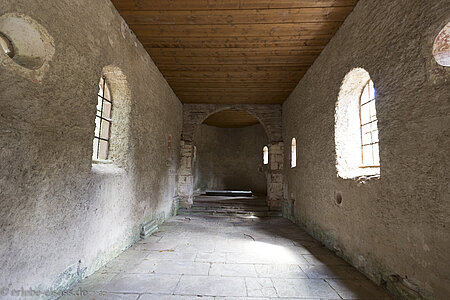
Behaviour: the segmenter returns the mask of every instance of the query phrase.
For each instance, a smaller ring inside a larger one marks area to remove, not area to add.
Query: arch
[[[282,141],[281,134],[281,105],[230,105],[198,104],[185,104],[183,107],[183,112],[184,116],[183,121],[183,130],[182,137],[184,141],[192,142],[194,133],[198,126],[204,122],[209,116],[224,110],[238,110],[247,112],[256,118],[263,127],[271,143]]]
[[[207,119],[211,116],[215,114],[226,110],[243,111],[248,113],[257,119],[260,124],[261,125],[262,125],[266,133],[267,134],[268,134],[267,129],[265,125],[262,121],[259,116],[252,112],[247,109],[242,109],[236,108],[232,106],[228,106],[230,107],[224,107],[216,109],[211,112],[210,112],[205,116],[202,119],[200,123],[201,124]]]
[[[375,93],[370,75],[367,71],[362,68],[353,68],[345,77],[342,83],[336,104],[335,115],[335,135],[336,167],[338,176],[345,179],[354,178],[361,176],[366,176],[379,175],[379,165],[369,164],[363,158],[363,153],[367,152],[369,146],[374,147],[376,141],[376,154],[377,159],[372,159],[379,163],[378,148],[378,133],[375,104]],[[367,134],[370,134],[371,141],[367,142]],[[375,136],[372,142],[372,132]]]
[[[126,76],[119,67],[113,65],[109,65],[102,68],[101,76],[104,77],[107,86],[108,86],[113,104],[112,113],[113,124],[110,129],[110,140],[108,160],[119,166],[124,167],[127,165],[127,159],[129,158],[130,126],[131,93]]]

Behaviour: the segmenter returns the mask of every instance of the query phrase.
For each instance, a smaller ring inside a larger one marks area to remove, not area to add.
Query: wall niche
[[[0,16],[0,47],[2,51],[0,51],[0,65],[21,75],[33,81],[40,82],[49,68],[49,64],[55,52],[55,48],[53,39],[49,34],[46,29],[33,19],[25,15],[14,13],[11,13]]]

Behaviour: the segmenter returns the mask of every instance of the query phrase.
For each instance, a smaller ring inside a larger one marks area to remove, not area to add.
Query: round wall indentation
[[[54,55],[55,49],[53,40],[44,27],[31,18],[21,14],[10,13],[0,16],[0,46],[3,50],[0,54],[0,62],[2,66],[10,68],[22,74],[38,80],[42,79],[43,74],[48,68],[48,63]]]
[[[336,192],[335,195],[335,203],[340,206],[341,205],[343,200],[342,197],[342,193],[340,192]]]
[[[446,66],[450,66],[450,21],[439,33],[437,36],[433,45],[433,55],[436,61],[439,65]]]

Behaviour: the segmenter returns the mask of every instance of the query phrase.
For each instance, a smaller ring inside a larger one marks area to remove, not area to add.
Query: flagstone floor
[[[85,299],[174,300],[188,300],[192,299],[205,300],[229,300],[296,299],[374,299],[378,300],[391,299],[385,290],[378,287],[351,266],[331,252],[290,221],[279,217],[265,218],[250,217],[246,218],[219,216],[184,215],[171,218],[164,223],[156,233],[144,240],[141,240],[98,271],[81,282],[75,289],[80,288],[89,292],[85,297],[66,297],[61,299]]]

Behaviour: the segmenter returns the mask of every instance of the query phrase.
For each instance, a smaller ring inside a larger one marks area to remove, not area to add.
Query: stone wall
[[[194,160],[194,154],[195,148],[192,142],[181,141],[180,146],[180,163],[178,171],[178,183],[177,194],[185,200],[188,204],[192,204],[193,198],[194,178],[193,174],[194,172],[193,168]]]
[[[269,145],[269,170],[267,178],[267,188],[268,186],[267,197],[268,205],[271,209],[276,210],[280,210],[283,197],[283,163],[284,157],[283,153],[284,149],[284,142],[277,142],[279,143]]]
[[[288,216],[294,212],[292,219],[303,226],[316,237],[378,283],[386,283],[388,288],[409,299],[447,299],[450,294],[450,270],[448,266],[450,259],[450,189],[450,156],[450,70],[436,63],[432,55],[434,38],[449,20],[450,2],[435,0],[429,1],[413,0],[375,1],[360,0],[355,9],[290,96],[283,106],[283,137],[287,145],[294,136],[297,140],[297,168],[285,168],[284,212]],[[360,180],[342,179],[337,176],[334,132],[336,103],[343,79],[354,68],[363,68],[368,71],[375,85],[380,146],[381,174],[379,179]],[[289,163],[289,149],[285,149],[285,166]],[[337,204],[335,200],[340,193],[343,203]]]
[[[172,149],[179,149],[182,123],[182,108],[181,104],[144,49],[108,0],[46,1],[5,0],[0,2],[0,24],[6,14],[17,15],[25,20],[31,19],[45,29],[43,53],[44,65],[36,70],[23,67],[0,52],[0,163],[0,226],[1,230],[0,263],[0,286],[22,288],[66,288],[83,276],[90,274],[133,243],[138,238],[140,223],[154,219],[161,221],[171,213],[173,198],[176,192],[176,173],[179,155],[177,150],[168,158],[168,136],[174,136]],[[93,165],[91,157],[99,80],[103,70],[111,84],[113,103],[117,104],[113,109],[113,122],[111,146],[111,163]]]
[[[257,194],[266,194],[267,185],[266,178],[267,166],[263,165],[262,156],[262,148],[268,144],[267,136],[262,126],[258,124],[241,128],[220,128],[203,124],[197,129],[194,138],[194,143],[196,147],[196,157],[194,165],[194,190],[197,192],[203,192],[210,189],[217,190],[251,190]]]

